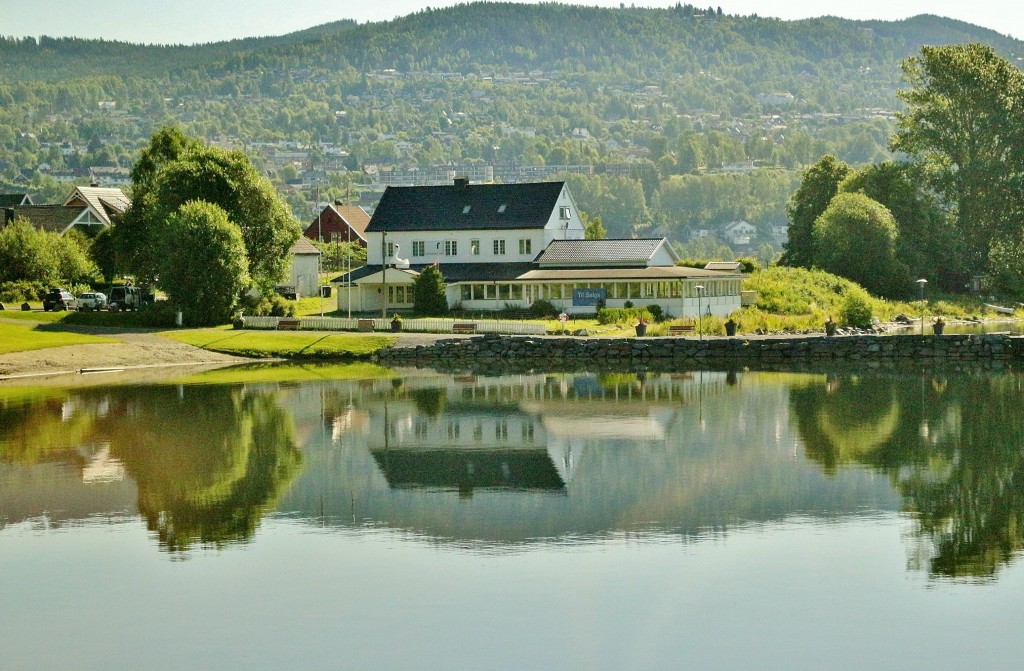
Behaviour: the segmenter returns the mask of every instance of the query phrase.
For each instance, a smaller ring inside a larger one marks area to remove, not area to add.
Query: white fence
[[[546,331],[544,323],[503,320],[459,320],[447,318],[425,318],[419,319],[407,318],[402,321],[402,331],[436,333],[453,333],[455,324],[474,324],[476,333],[489,333],[509,335],[544,335]],[[298,330],[354,331],[391,331],[391,318],[344,318],[309,316],[294,318],[244,316],[242,320],[244,328],[253,329],[273,330],[278,328],[278,321],[299,321]],[[372,329],[368,325],[372,321]]]

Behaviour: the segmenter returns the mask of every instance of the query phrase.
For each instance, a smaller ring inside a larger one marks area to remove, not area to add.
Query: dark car
[[[77,310],[79,306],[77,299],[71,293],[65,289],[52,289],[44,296],[43,303],[44,311],[50,311]]]

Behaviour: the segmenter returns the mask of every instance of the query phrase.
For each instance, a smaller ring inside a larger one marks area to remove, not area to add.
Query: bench
[[[477,328],[477,324],[473,323],[454,323],[452,329],[454,333],[476,333]]]
[[[669,335],[673,335],[692,334],[694,331],[694,325],[690,324],[674,324],[669,326]]]
[[[361,332],[371,332],[375,330],[375,319],[357,319],[357,330]]]
[[[300,326],[300,320],[296,319],[279,319],[277,326],[277,330],[290,330],[295,331],[299,330]]]

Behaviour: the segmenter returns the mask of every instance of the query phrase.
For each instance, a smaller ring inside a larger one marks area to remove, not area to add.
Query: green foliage
[[[539,299],[534,301],[532,305],[527,310],[529,317],[534,318],[551,318],[558,315],[559,311],[553,303],[545,299]]]
[[[838,313],[842,298],[849,293],[861,289],[857,284],[841,277],[819,270],[775,266],[754,273],[743,282],[744,289],[756,291],[758,296],[756,307],[767,313],[783,315],[802,315],[816,313]]]
[[[598,310],[597,317],[598,324],[609,325],[635,324],[642,320],[647,323],[651,323],[656,321],[654,314],[648,308],[602,308]]]
[[[413,286],[413,295],[414,311],[417,315],[426,316],[442,316],[448,313],[447,298],[446,300],[444,279],[439,269],[432,265],[425,268],[415,280]]]
[[[366,264],[366,249],[357,243],[337,242],[319,242],[315,240],[310,240],[321,252],[321,269],[326,272],[341,272],[350,268],[355,269]]]
[[[601,240],[607,238],[607,232],[602,224],[601,217],[597,216],[591,217],[582,211],[580,215],[584,225],[584,236],[586,240]]]
[[[733,259],[741,264],[741,271],[748,274],[760,269],[760,262],[755,257],[749,256],[744,256]]]
[[[43,283],[38,281],[24,280],[16,280],[0,283],[0,302],[15,303],[41,301],[49,288]]]
[[[862,290],[855,290],[847,293],[843,298],[839,313],[842,321],[845,325],[857,328],[868,328],[872,326],[872,301],[870,296]]]
[[[65,236],[36,229],[27,220],[16,218],[12,223],[0,229],[0,282],[38,282],[50,286],[80,282],[89,282],[98,278],[98,272],[75,236]]]
[[[813,260],[815,265],[826,271],[848,278],[876,294],[906,294],[910,286],[905,267],[898,263],[895,257],[896,225],[891,213],[882,205],[860,193],[840,193],[833,198],[825,211],[813,225]]]
[[[217,206],[203,201],[191,201],[176,209],[167,219],[159,239],[161,259],[159,270],[161,286],[173,302],[182,307],[190,324],[197,325],[223,323],[227,321],[238,297],[248,284],[247,260],[241,233],[229,220],[226,212]]]
[[[1019,184],[1019,176],[1024,168],[1024,124],[1019,111],[1024,103],[1024,74],[1013,64],[997,55],[992,47],[975,43],[971,44],[921,48],[920,55],[904,60],[903,69],[909,88],[898,93],[908,109],[898,115],[898,130],[891,140],[891,147],[914,157],[931,186],[955,207],[955,228],[963,244],[966,266],[973,271],[986,269],[991,258],[989,252],[993,241],[1014,234],[1024,213],[1024,195]]]
[[[991,267],[994,269],[993,280],[996,289],[1009,296],[1020,297],[1024,294],[1024,236],[1019,235],[1000,237],[992,242],[989,253]]]
[[[276,293],[272,294],[268,297],[263,296],[253,297],[247,293],[242,295],[238,303],[238,308],[245,316],[255,316],[294,317],[297,313],[297,306],[296,301],[291,301]]]
[[[809,268],[813,265],[815,252],[813,236],[815,222],[825,211],[836,194],[841,181],[852,172],[852,168],[832,155],[825,155],[816,163],[805,171],[799,188],[789,201],[787,211],[791,223],[788,229],[788,240],[784,245],[785,252],[778,263],[788,266]]]

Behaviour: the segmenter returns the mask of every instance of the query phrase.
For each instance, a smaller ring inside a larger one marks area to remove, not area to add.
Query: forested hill
[[[318,66],[333,69],[469,72],[531,70],[607,73],[611,76],[649,77],[664,73],[742,72],[746,80],[770,80],[802,74],[826,75],[865,67],[892,73],[900,61],[924,45],[975,41],[987,43],[1010,58],[1024,51],[1018,41],[966,23],[925,15],[898,22],[856,21],[828,18],[788,22],[775,19],[721,15],[719,11],[683,5],[670,9],[625,8],[611,9],[552,4],[532,5],[480,2],[437,10],[426,10],[392,21],[357,25],[351,21],[338,22],[279,37],[256,38],[193,46],[144,46],[111,41],[68,38],[7,38],[0,41],[0,81],[50,80],[97,75],[159,77],[188,70],[210,77],[239,70]]]

